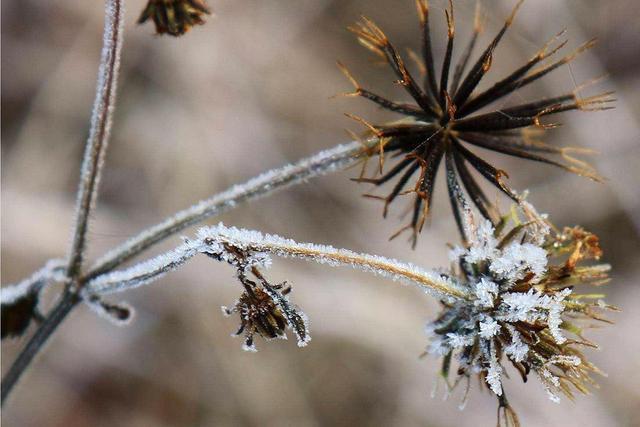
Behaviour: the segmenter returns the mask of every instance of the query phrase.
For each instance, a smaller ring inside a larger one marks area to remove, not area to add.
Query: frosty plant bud
[[[566,228],[561,232],[552,232],[550,226],[525,203],[524,209],[530,220],[522,224],[515,215],[505,217],[496,228],[485,218],[476,225],[473,218],[467,213],[465,224],[469,240],[465,247],[454,247],[451,252],[452,267],[451,275],[473,295],[472,299],[443,304],[443,312],[426,327],[431,339],[427,353],[443,357],[442,376],[450,390],[464,379],[469,389],[469,376],[476,375],[499,399],[499,422],[517,425],[517,418],[506,399],[503,381],[508,365],[512,365],[525,382],[531,374],[537,375],[553,402],[559,401],[559,393],[572,398],[575,390],[587,394],[587,387],[594,384],[591,374],[600,372],[581,352],[582,347],[597,347],[583,337],[579,319],[607,321],[598,314],[603,309],[615,309],[601,301],[602,295],[575,294],[575,287],[586,284],[599,285],[607,280],[608,265],[582,265],[584,261],[598,259],[602,253],[596,236],[578,227]],[[454,371],[456,377],[451,385],[449,375]],[[455,359],[458,370],[450,370]],[[507,224],[513,221],[515,225],[507,231]]]

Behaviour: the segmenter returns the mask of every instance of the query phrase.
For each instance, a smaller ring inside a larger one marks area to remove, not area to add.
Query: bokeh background
[[[121,296],[137,308],[136,321],[128,328],[116,328],[82,307],[71,315],[20,384],[1,416],[5,426],[312,426],[331,425],[410,426],[494,426],[496,401],[474,383],[466,411],[458,411],[459,392],[446,402],[430,396],[440,361],[419,356],[426,345],[422,326],[437,313],[438,305],[417,291],[352,271],[278,259],[268,276],[294,284],[292,298],[310,316],[313,340],[307,348],[298,349],[293,341],[258,342],[258,354],[243,353],[240,338],[230,338],[238,319],[222,317],[219,306],[232,303],[240,293],[230,267],[201,258],[153,285]],[[394,118],[362,100],[328,97],[351,88],[334,63],[340,58],[362,83],[400,99],[403,95],[386,68],[377,66],[344,28],[364,14],[378,22],[398,46],[418,48],[419,38],[413,1],[351,0],[207,0],[217,16],[180,39],[154,36],[152,25],[136,26],[144,0],[127,1],[125,40],[115,122],[100,194],[90,233],[90,260],[177,210],[262,172],[347,140],[344,129],[360,130],[342,112],[355,112],[378,122]],[[531,189],[530,200],[559,225],[581,224],[601,235],[606,260],[614,266],[613,279],[607,290],[611,302],[622,307],[615,326],[592,331],[588,336],[603,346],[589,354],[608,375],[592,396],[553,405],[535,379],[524,385],[515,377],[505,384],[525,426],[640,426],[640,286],[640,207],[638,186],[640,174],[640,3],[634,0],[600,1],[526,1],[497,54],[485,86],[531,56],[551,36],[566,27],[572,48],[594,36],[600,44],[571,64],[506,100],[503,104],[572,90],[580,82],[608,73],[608,78],[590,91],[615,90],[619,99],[615,111],[564,114],[562,127],[548,133],[547,140],[555,144],[577,145],[601,152],[591,160],[608,181],[601,185],[548,167],[499,156],[488,156],[511,174],[510,182],[516,189]],[[88,128],[103,27],[103,2],[8,0],[2,2],[2,284],[17,282],[50,258],[64,256],[69,243],[79,165]],[[288,236],[301,241],[318,242],[399,258],[431,268],[447,264],[445,244],[457,239],[443,187],[437,188],[435,214],[414,252],[403,237],[388,243],[387,238],[400,226],[401,204],[383,221],[380,204],[359,196],[370,188],[348,181],[358,170],[350,170],[279,193],[212,220]],[[498,30],[514,1],[484,1],[487,17],[484,43]],[[455,1],[457,34],[462,41],[472,26],[474,1]],[[445,43],[444,1],[433,0],[436,58],[441,58]],[[26,339],[2,342],[3,374]],[[177,237],[154,249],[148,256],[180,243]]]

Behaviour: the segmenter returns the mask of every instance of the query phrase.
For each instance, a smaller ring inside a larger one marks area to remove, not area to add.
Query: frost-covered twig
[[[117,80],[120,62],[120,55],[123,39],[123,31],[124,9],[123,0],[107,0],[105,7],[105,22],[101,58],[98,76],[98,80],[91,121],[90,131],[85,150],[81,171],[81,175],[78,193],[72,245],[69,258],[69,265],[67,271],[68,277],[75,278],[79,275],[83,260],[86,242],[86,236],[91,211],[95,201],[109,138],[115,99]]]
[[[285,283],[271,284],[264,276],[260,270],[271,265],[270,255],[302,259],[332,266],[346,266],[372,273],[392,280],[414,285],[427,293],[451,304],[472,297],[454,281],[441,274],[424,270],[414,265],[378,256],[358,253],[344,249],[337,249],[330,246],[296,242],[279,236],[225,226],[221,222],[217,226],[200,228],[195,240],[188,240],[176,249],[126,269],[104,274],[87,282],[82,291],[82,298],[101,315],[108,314],[108,319],[126,312],[128,320],[130,310],[103,303],[101,299],[104,295],[121,292],[151,283],[160,277],[184,264],[198,253],[203,253],[214,259],[228,263],[237,269],[237,277],[245,290],[231,308],[223,307],[223,311],[227,316],[237,312],[242,323],[236,335],[244,333],[245,338],[243,349],[255,352],[254,334],[258,334],[266,339],[286,338],[285,329],[290,328],[296,336],[299,346],[305,346],[310,340],[308,319],[299,308],[289,302],[288,295],[292,288]]]
[[[30,293],[39,292],[48,282],[55,281],[63,281],[65,268],[66,264],[66,260],[58,259],[53,259],[48,261],[41,269],[36,271],[29,277],[17,283],[3,287],[0,291],[0,301],[1,305],[6,305],[10,304],[24,296]]]
[[[207,254],[232,263],[235,256],[230,248],[239,250],[244,254],[252,254],[254,261],[243,261],[250,266],[258,264],[262,266],[269,264],[263,254],[271,254],[284,257],[298,258],[332,266],[345,266],[363,270],[393,280],[415,285],[425,291],[438,297],[463,299],[468,297],[468,293],[441,274],[425,270],[411,264],[379,256],[359,253],[344,249],[338,249],[330,246],[296,242],[279,236],[266,234],[256,231],[227,227],[221,223],[216,226],[202,228],[198,231],[197,238],[184,244],[172,251],[127,269],[106,274],[88,282],[85,288],[86,293],[103,295],[128,290],[151,282],[157,278],[183,264],[198,252]]]
[[[264,234],[258,231],[245,230],[232,227],[226,227],[221,223],[216,226],[201,228],[198,232],[198,240],[202,240],[209,248],[217,242],[225,244],[255,253],[268,253],[287,258],[298,258],[334,267],[343,266],[361,270],[396,281],[414,285],[426,292],[441,297],[465,298],[468,296],[465,290],[457,286],[456,283],[439,273],[425,270],[412,264],[380,256],[354,252],[346,249],[339,249],[331,246],[308,243],[300,243],[276,235]]]
[[[132,258],[151,246],[176,233],[207,218],[220,214],[231,209],[240,203],[266,196],[274,191],[283,189],[291,185],[303,183],[308,179],[328,174],[346,168],[361,159],[365,151],[362,144],[373,146],[379,143],[374,139],[364,142],[352,142],[326,150],[292,164],[266,172],[242,184],[236,185],[227,190],[177,213],[158,224],[142,232],[108,253],[95,264],[83,279],[89,280],[113,269]]]
[[[152,282],[169,272],[174,270],[185,263],[198,253],[202,246],[200,242],[186,242],[173,250],[155,257],[126,269],[104,274],[86,283],[82,293],[86,296],[89,295],[103,295],[132,289]]]

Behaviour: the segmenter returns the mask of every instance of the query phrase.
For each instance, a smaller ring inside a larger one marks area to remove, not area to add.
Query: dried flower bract
[[[139,25],[152,18],[155,25],[157,34],[168,34],[174,36],[180,36],[187,32],[195,25],[200,25],[205,24],[204,15],[210,15],[211,11],[203,0],[149,0],[147,5],[138,20]]]
[[[356,89],[346,96],[363,97],[386,109],[404,116],[402,120],[380,125],[372,124],[361,118],[348,115],[368,127],[367,138],[377,138],[379,147],[367,150],[370,155],[379,154],[378,174],[372,178],[364,177],[365,170],[355,181],[382,185],[394,179],[396,183],[387,197],[371,196],[385,201],[384,216],[388,207],[400,194],[415,194],[410,224],[398,231],[412,230],[414,243],[431,208],[434,186],[439,165],[445,163],[447,188],[455,217],[461,233],[463,228],[460,210],[464,196],[463,188],[484,217],[496,223],[499,219],[495,206],[484,193],[472,173],[473,169],[513,200],[518,201],[514,192],[505,184],[506,172],[493,166],[473,152],[469,147],[477,147],[516,157],[553,165],[598,180],[598,176],[588,165],[570,156],[574,148],[549,146],[537,138],[544,130],[557,126],[543,121],[548,116],[571,110],[595,111],[609,108],[612,99],[609,93],[583,98],[578,93],[585,85],[571,92],[505,108],[491,109],[492,104],[573,60],[577,55],[593,46],[593,40],[583,44],[570,54],[551,62],[544,62],[565,46],[561,33],[553,38],[523,65],[484,91],[476,90],[491,67],[496,48],[511,25],[522,1],[518,2],[500,30],[473,63],[471,57],[482,29],[479,6],[471,37],[456,66],[452,67],[453,48],[456,31],[452,1],[445,12],[448,29],[446,48],[441,70],[437,73],[433,55],[430,28],[430,9],[426,0],[416,0],[422,32],[422,58],[411,54],[423,76],[422,85],[412,74],[398,51],[379,27],[367,18],[350,28],[363,45],[389,64],[401,85],[416,104],[410,104],[392,101],[362,87],[343,65],[338,65]],[[391,169],[383,172],[383,164],[387,153],[400,159]],[[414,175],[419,176],[413,185],[407,185]],[[548,155],[560,156],[563,161],[552,159]]]

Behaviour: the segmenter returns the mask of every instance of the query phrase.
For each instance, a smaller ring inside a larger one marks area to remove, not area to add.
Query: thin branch
[[[86,237],[91,210],[95,204],[97,192],[108,143],[114,108],[117,79],[120,61],[120,55],[123,39],[123,21],[124,9],[122,0],[108,0],[105,5],[105,21],[103,42],[96,93],[93,109],[89,136],[86,144],[77,199],[75,226],[67,273],[70,278],[75,278],[79,276],[81,270],[86,243]]]
[[[123,270],[119,270],[104,274],[86,283],[82,291],[82,295],[86,300],[88,296],[95,295],[104,295],[132,289],[148,284],[158,279],[167,273],[173,271],[184,264],[193,257],[199,253],[199,249],[203,245],[199,242],[186,242],[175,249]]]
[[[328,174],[346,168],[361,159],[366,154],[366,149],[378,145],[377,140],[372,139],[365,142],[365,149],[362,142],[353,142],[335,147],[321,152],[292,164],[266,172],[242,184],[236,185],[227,190],[177,213],[158,224],[142,232],[108,253],[98,261],[82,279],[83,282],[94,278],[110,271],[139,254],[153,245],[175,234],[188,227],[213,216],[218,215],[233,208],[238,204],[266,196],[275,191],[283,189],[289,186],[304,183],[308,179]]]
[[[296,242],[279,236],[266,234],[256,231],[226,227],[221,223],[216,226],[202,228],[198,231],[197,239],[187,242],[173,250],[127,269],[103,275],[87,283],[84,289],[85,295],[102,295],[126,291],[152,282],[168,272],[176,269],[198,253],[204,253],[234,265],[241,264],[249,267],[270,265],[269,254],[290,258],[297,258],[335,267],[344,266],[375,274],[392,280],[414,285],[424,291],[441,299],[465,299],[469,297],[468,293],[451,280],[439,273],[426,270],[408,263],[375,255],[358,253],[344,249],[338,249],[330,246]],[[243,254],[242,262],[236,259],[238,253]]]
[[[287,258],[297,258],[335,267],[342,266],[361,270],[399,282],[415,285],[425,292],[441,298],[451,297],[459,299],[468,299],[468,293],[446,277],[439,273],[426,270],[412,264],[385,257],[336,248],[328,245],[320,245],[309,243],[299,243],[292,240],[275,235],[265,234],[255,231],[226,227],[221,223],[216,226],[201,228],[198,232],[198,239],[206,245],[205,250],[210,250],[213,241],[254,253],[268,253]]]

